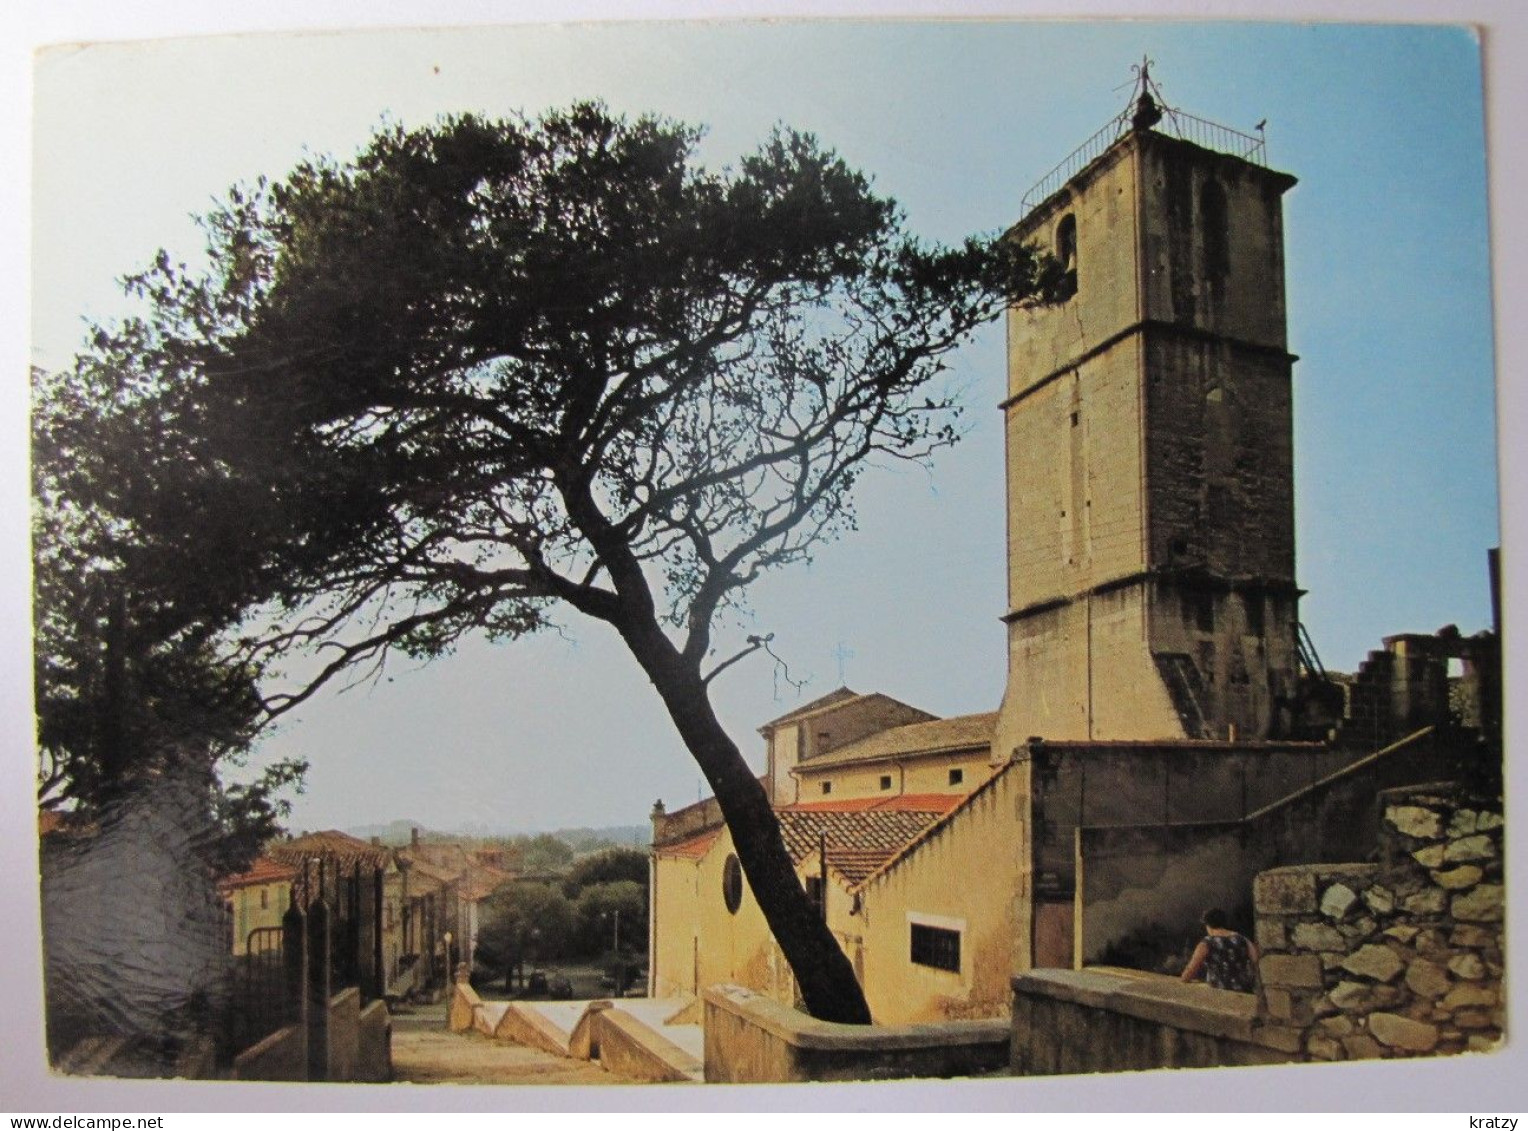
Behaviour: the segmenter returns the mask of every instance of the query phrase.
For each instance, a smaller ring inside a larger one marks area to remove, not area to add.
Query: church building
[[[1464,658],[1466,695],[1489,699],[1490,638],[1394,636],[1351,678],[1324,673],[1299,625],[1294,536],[1292,366],[1286,335],[1282,200],[1296,178],[1266,167],[1263,140],[1160,106],[1145,76],[1135,104],[1041,182],[1010,236],[1050,251],[1066,270],[1062,300],[1010,309],[1005,400],[1008,560],[1006,691],[996,712],[944,719],[885,696],[840,689],[761,727],[768,761],[763,779],[802,882],[852,962],[879,1024],[1007,1015],[1012,975],[1037,967],[1110,963],[1156,969],[1177,961],[1177,941],[1208,905],[1246,911],[1252,877],[1269,866],[1360,858],[1373,842],[1371,803],[1377,789],[1446,777],[1479,738],[1453,711],[1447,662]],[[733,982],[793,1003],[795,984],[748,889],[714,800],[673,812],[653,810],[650,994],[676,998]]]

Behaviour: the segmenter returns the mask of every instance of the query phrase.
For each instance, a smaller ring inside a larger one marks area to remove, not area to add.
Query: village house
[[[296,866],[280,862],[262,854],[244,872],[218,880],[218,889],[224,900],[229,922],[231,955],[238,956],[248,953],[251,934],[259,929],[278,930],[282,927],[282,918],[291,904],[293,881],[297,874]]]
[[[1282,198],[1296,179],[1265,166],[1261,139],[1175,113],[1170,131],[1148,91],[1131,119],[1102,131],[1032,191],[1011,237],[1049,249],[1066,269],[1065,300],[1010,310],[1006,391],[1008,579],[1007,687],[998,711],[944,720],[883,695],[838,690],[764,726],[767,789],[799,876],[860,977],[874,1020],[883,1024],[1008,1015],[1013,974],[1106,961],[1152,969],[1182,965],[1175,946],[1206,906],[1226,906],[1250,931],[1252,879],[1267,868],[1362,859],[1378,838],[1376,798],[1383,789],[1457,777],[1499,756],[1489,741],[1499,701],[1496,633],[1464,638],[1455,630],[1390,637],[1352,676],[1325,673],[1299,620],[1294,539],[1292,356],[1286,343]],[[670,813],[655,805],[651,875],[651,994],[676,997],[731,982],[793,1005],[796,987],[751,895],[714,799]]]

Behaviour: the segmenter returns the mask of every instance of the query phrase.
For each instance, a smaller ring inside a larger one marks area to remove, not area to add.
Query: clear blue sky
[[[305,151],[351,154],[383,115],[414,125],[447,111],[534,111],[593,96],[626,113],[654,111],[711,126],[704,156],[719,165],[749,151],[777,121],[815,132],[903,204],[912,230],[939,241],[1008,226],[1026,189],[1123,106],[1132,63],[1147,55],[1170,104],[1246,131],[1266,117],[1270,163],[1301,178],[1286,200],[1290,340],[1295,353],[1298,564],[1303,616],[1328,667],[1350,669],[1388,633],[1488,625],[1485,552],[1498,542],[1488,248],[1479,56],[1473,35],[1459,29],[1365,26],[854,22],[835,24],[615,26],[229,39],[63,50],[41,60],[36,91],[34,362],[60,364],[79,343],[82,316],[109,317],[122,307],[113,281],[163,247],[184,258],[201,246],[189,219],[234,181],[284,173]],[[308,829],[410,816],[437,827],[476,821],[536,828],[640,822],[657,796],[672,806],[695,800],[699,777],[637,669],[606,630],[567,616],[569,634],[493,648],[469,644],[455,658],[315,703],[265,744],[265,754],[305,753],[314,766],[293,823]],[[1002,691],[1003,659],[1002,335],[995,326],[959,356],[956,375],[968,391],[970,438],[925,473],[891,469],[866,481],[859,532],[756,588],[748,632],[769,632],[813,697],[840,684],[886,692],[942,715],[995,709]],[[762,753],[754,728],[802,701],[757,661],[724,676],[718,695],[724,719],[757,763]]]

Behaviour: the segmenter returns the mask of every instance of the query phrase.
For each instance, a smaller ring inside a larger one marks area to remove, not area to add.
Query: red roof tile
[[[266,854],[278,861],[298,866],[303,860],[322,856],[332,858],[346,868],[361,863],[371,866],[384,867],[391,862],[391,854],[388,849],[372,844],[336,830],[326,830],[269,845]]]
[[[779,808],[776,812],[839,812],[843,813],[876,811],[891,812],[926,812],[941,815],[958,806],[966,795],[961,794],[906,794],[886,797],[870,796],[859,798],[801,802]]]
[[[296,877],[296,868],[273,859],[268,856],[262,856],[257,858],[245,872],[222,878],[218,885],[221,890],[229,891],[245,887],[278,882],[290,882]]]
[[[852,885],[869,875],[918,837],[921,832],[939,819],[944,809],[875,808],[862,806],[854,809],[827,809],[792,807],[778,811],[784,841],[794,863],[798,866],[817,857],[826,845],[827,865]],[[879,802],[883,799],[862,799]]]
[[[713,827],[687,839],[656,848],[658,855],[688,859],[701,859],[722,833],[721,827]]]

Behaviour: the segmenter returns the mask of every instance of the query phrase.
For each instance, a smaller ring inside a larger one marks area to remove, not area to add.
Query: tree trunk
[[[685,744],[705,775],[731,832],[738,859],[761,910],[796,979],[807,1011],[816,1019],[855,1024],[870,1023],[868,1007],[849,960],[806,895],[782,839],[779,825],[766,793],[735,744],[718,721],[699,672],[686,663],[656,624],[618,626],[621,634],[658,691]]]

